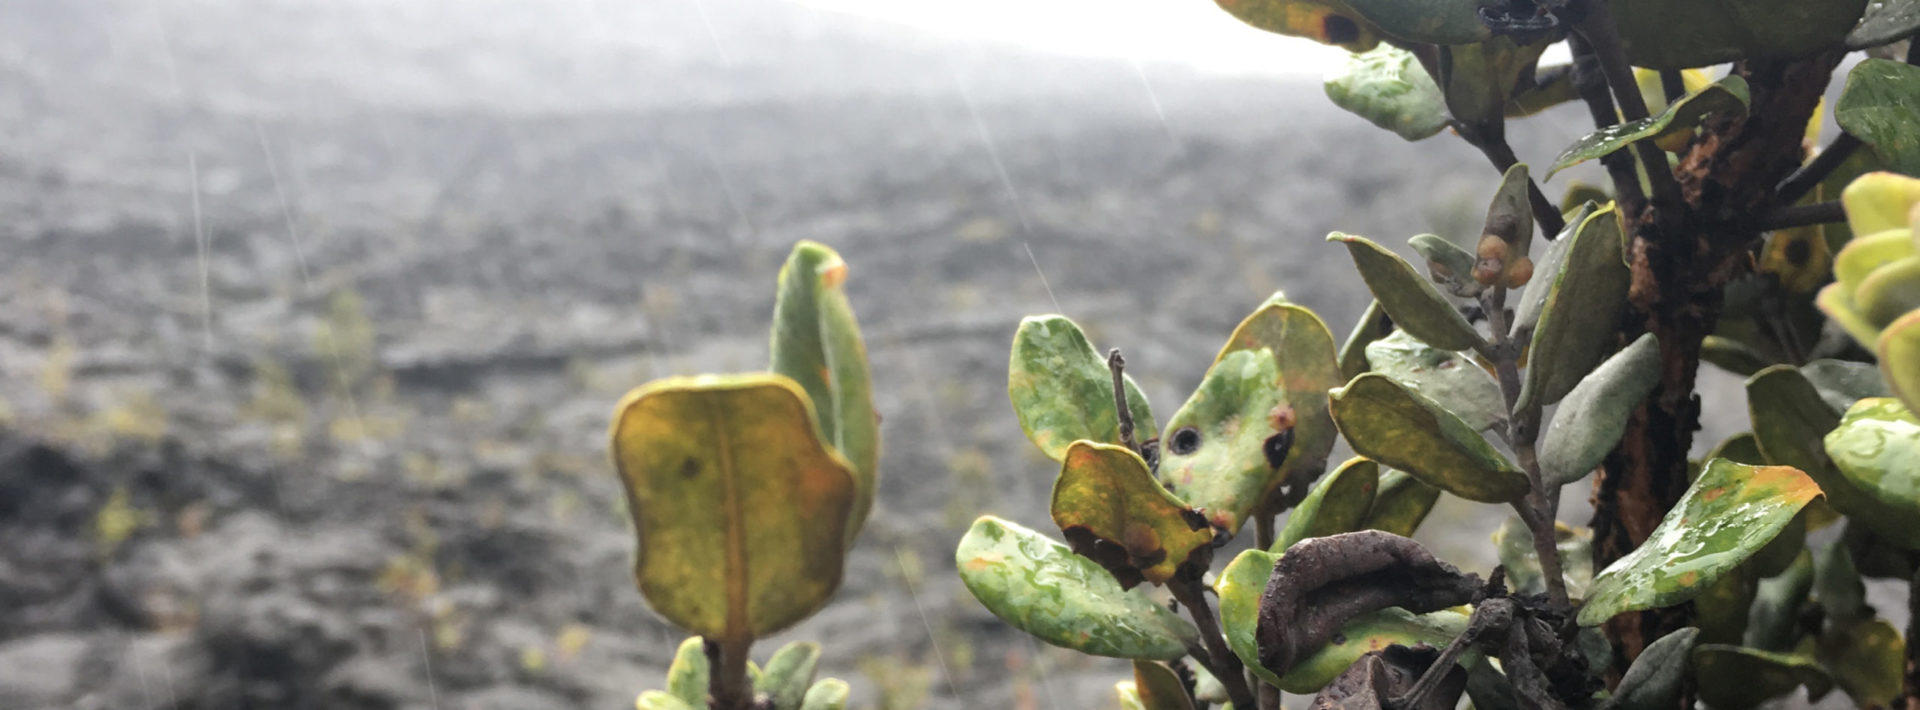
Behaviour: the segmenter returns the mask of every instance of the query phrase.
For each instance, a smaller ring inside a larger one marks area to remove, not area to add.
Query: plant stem
[[[1124,372],[1125,362],[1118,347],[1109,351],[1107,361],[1111,374],[1113,392],[1117,414],[1119,435],[1122,444],[1137,454],[1142,454],[1141,449],[1135,438],[1135,425],[1131,415],[1129,402],[1124,383]]]
[[[1519,162],[1516,155],[1500,130],[1485,131],[1469,130],[1461,134],[1487,157],[1496,169],[1503,173]],[[1537,182],[1530,177],[1528,181],[1529,199],[1535,220],[1539,225],[1546,239],[1553,240],[1564,228],[1564,221],[1558,208],[1547,198]]]
[[[1781,206],[1760,216],[1754,227],[1755,231],[1767,231],[1819,224],[1843,222],[1847,219],[1842,204],[1837,200],[1810,204]]]
[[[748,680],[747,668],[752,637],[740,639],[703,639],[711,670],[709,681],[709,690],[714,710],[751,710],[753,703],[753,692]]]
[[[1687,94],[1683,73],[1679,70],[1668,69],[1659,71],[1664,96],[1668,105],[1676,103]]]
[[[1554,521],[1558,490],[1547,485],[1539,468],[1535,446],[1540,408],[1534,404],[1520,409],[1518,402],[1521,386],[1518,364],[1520,348],[1509,332],[1505,308],[1507,290],[1504,284],[1498,284],[1481,295],[1494,341],[1491,357],[1508,411],[1507,422],[1508,440],[1531,485],[1528,496],[1511,504],[1533,534],[1535,547],[1551,601],[1561,610],[1570,608],[1557,547]]]
[[[1574,57],[1574,85],[1587,107],[1596,129],[1603,129],[1617,124],[1618,120],[1604,74],[1600,69],[1599,60],[1586,41],[1576,34],[1568,38]],[[1602,156],[1599,160],[1606,169],[1615,188],[1615,195],[1626,224],[1637,224],[1639,212],[1645,208],[1646,199],[1632,156],[1624,152],[1616,151]]]
[[[1599,62],[1599,67],[1605,76],[1625,120],[1632,121],[1648,118],[1650,114],[1633,75],[1620,39],[1615,30],[1608,3],[1603,0],[1584,0],[1585,17],[1573,30],[1582,37]],[[1681,191],[1664,154],[1650,139],[1633,142],[1633,147],[1643,166],[1653,194],[1654,205],[1658,208],[1679,209],[1682,205]]]
[[[1187,609],[1195,624],[1208,653],[1208,658],[1200,659],[1210,672],[1225,686],[1230,700],[1236,708],[1257,708],[1255,697],[1247,684],[1243,665],[1238,658],[1227,646],[1212,609],[1205,599],[1204,592],[1198,580],[1175,577],[1166,585],[1175,599]]]
[[[1274,515],[1257,512],[1255,516],[1256,534],[1255,545],[1262,550],[1266,550],[1274,544],[1276,531],[1275,526],[1276,521]]]
[[[1810,192],[1853,154],[1863,144],[1858,138],[1849,133],[1842,132],[1831,144],[1808,163],[1782,181],[1775,189],[1775,199],[1780,204],[1793,204]]]

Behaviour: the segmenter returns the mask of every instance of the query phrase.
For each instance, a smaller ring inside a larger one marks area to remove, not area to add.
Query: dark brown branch
[[[1664,95],[1669,106],[1676,103],[1687,94],[1683,74],[1680,70],[1669,69],[1659,71]]]
[[[1618,119],[1605,77],[1599,66],[1599,59],[1581,36],[1575,35],[1569,39],[1574,58],[1574,76],[1575,88],[1587,106],[1596,129],[1602,129],[1618,124]],[[1640,212],[1646,207],[1646,198],[1631,155],[1615,150],[1598,159],[1606,169],[1615,188],[1615,194],[1625,225],[1637,224]]]
[[[1863,144],[1858,138],[1843,131],[1831,144],[1811,161],[1780,182],[1775,190],[1776,200],[1779,204],[1790,205],[1797,202],[1811,191],[1854,153]]]
[[[1195,657],[1225,686],[1230,700],[1235,707],[1257,708],[1255,697],[1246,682],[1244,665],[1227,645],[1198,580],[1176,577],[1166,585],[1175,600],[1185,607],[1194,621],[1208,653],[1208,658]]]
[[[1547,198],[1537,182],[1530,176],[1528,180],[1529,199],[1534,217],[1547,240],[1554,240],[1564,228],[1565,224],[1558,207]],[[1503,136],[1481,139],[1469,136],[1468,141],[1481,150],[1499,172],[1503,173],[1519,162],[1516,155]]]
[[[1607,3],[1601,0],[1583,0],[1584,18],[1575,28],[1575,33],[1582,37],[1595,56],[1626,122],[1648,118],[1650,114],[1633,75]],[[1644,168],[1656,206],[1666,209],[1679,209],[1682,201],[1680,189],[1664,153],[1650,140],[1641,140],[1632,145]]]
[[[1118,347],[1109,351],[1107,361],[1111,374],[1113,391],[1118,420],[1118,427],[1121,444],[1137,454],[1144,454],[1135,438],[1135,425],[1132,418],[1124,380],[1124,370],[1125,362]]]
[[[1759,217],[1754,226],[1755,231],[1767,231],[1819,224],[1843,222],[1846,216],[1841,203],[1837,200],[1810,204],[1779,207]]]

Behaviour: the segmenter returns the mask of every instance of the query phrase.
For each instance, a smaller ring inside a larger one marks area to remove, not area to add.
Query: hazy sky
[[[797,0],[817,8],[848,12],[961,36],[1009,42],[1071,54],[1187,64],[1211,71],[1265,73],[1302,73],[1320,75],[1341,64],[1346,52],[1307,40],[1268,33],[1243,24],[1207,0]]]

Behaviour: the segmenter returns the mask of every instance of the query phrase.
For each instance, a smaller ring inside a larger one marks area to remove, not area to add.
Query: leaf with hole
[[[1845,85],[1834,111],[1835,121],[1850,134],[1859,138],[1884,160],[1891,170],[1909,175],[1920,174],[1920,66],[1882,59],[1869,58],[1856,65],[1848,74]],[[1872,233],[1855,230],[1858,235]]]
[[[1127,589],[1143,580],[1162,585],[1185,566],[1206,569],[1215,532],[1194,512],[1155,481],[1144,460],[1128,448],[1079,440],[1070,446],[1051,494],[1051,516],[1075,552],[1099,563]]]
[[[1351,52],[1363,52],[1375,48],[1381,40],[1378,29],[1355,13],[1344,0],[1216,0],[1217,4],[1234,17],[1251,26],[1274,33],[1310,39],[1325,44],[1341,47]]]
[[[1627,297],[1630,275],[1621,258],[1621,234],[1617,212],[1610,207],[1595,211],[1580,226],[1567,245],[1565,257],[1556,272],[1536,273],[1535,281],[1547,281],[1538,321],[1534,324],[1523,387],[1516,407],[1520,409],[1557,403],[1597,366],[1609,353],[1615,329]]]
[[[1549,489],[1577,481],[1591,473],[1622,438],[1630,414],[1658,385],[1661,366],[1658,343],[1654,335],[1649,332],[1610,357],[1574,387],[1557,408],[1542,436],[1539,466]]]
[[[971,526],[956,550],[956,567],[964,585],[987,609],[1010,624],[1050,644],[1092,655],[1129,659],[1170,660],[1183,656],[1200,641],[1193,626],[1142,593],[1126,591],[1100,564],[1074,553],[1066,546],[1025,527],[991,516],[982,516]]]
[[[1321,479],[1300,503],[1293,509],[1269,550],[1278,553],[1304,539],[1354,531],[1362,528],[1373,503],[1380,479],[1378,463],[1357,457],[1347,461],[1334,471]]]
[[[706,638],[743,641],[781,631],[822,608],[840,582],[849,518],[860,490],[849,461],[821,442],[809,399],[794,381],[773,373],[745,375],[678,377],[653,382],[631,391],[617,406],[611,431],[613,458],[625,488],[637,538],[635,581],[653,609],[671,622]]]
[[[1469,354],[1439,350],[1400,331],[1367,346],[1366,351],[1371,371],[1388,377],[1405,387],[1445,406],[1475,431],[1489,430],[1504,424],[1506,417],[1505,401],[1493,376],[1479,366]]]
[[[1335,105],[1409,141],[1417,141],[1437,134],[1449,124],[1446,106],[1439,89],[1411,51],[1383,43],[1371,50],[1350,56],[1342,72],[1328,77],[1323,84],[1325,92]]]
[[[1469,500],[1492,503],[1503,503],[1521,498],[1531,489],[1527,476],[1467,424],[1437,404],[1378,373],[1368,373],[1332,393],[1333,416],[1356,453],[1409,474],[1426,483]]]
[[[1482,338],[1451,303],[1443,296],[1403,258],[1366,238],[1334,232],[1327,239],[1345,244],[1369,290],[1397,326],[1430,345],[1449,351],[1470,350],[1482,344]]]
[[[1226,351],[1211,367],[1197,389],[1168,422],[1168,435],[1161,441],[1158,480],[1175,495],[1203,513],[1207,521],[1227,535],[1236,534],[1246,519],[1283,480],[1282,476],[1291,458],[1301,412],[1288,400],[1288,392],[1270,349]]]
[[[1822,489],[1798,469],[1782,466],[1754,467],[1723,460],[1709,461],[1700,476],[1638,549],[1613,563],[1595,578],[1577,618],[1582,626],[1596,626],[1623,612],[1672,606],[1689,600],[1767,545]]]
[[[1008,393],[1024,433],[1049,457],[1059,462],[1073,442],[1084,439],[1111,444],[1121,443],[1111,375],[1106,357],[1095,349],[1076,323],[1062,315],[1043,315],[1024,318],[1015,334],[1009,366]],[[1130,376],[1122,377],[1134,423],[1136,441],[1143,442],[1156,436],[1155,423],[1146,399]]]
[[[1750,101],[1749,87],[1742,77],[1735,75],[1726,77],[1699,91],[1682,98],[1657,115],[1601,128],[1577,140],[1561,152],[1546,175],[1548,179],[1560,171],[1577,164],[1600,158],[1640,140],[1657,139],[1669,133],[1690,130],[1710,114],[1744,116]]]
[[[771,342],[771,370],[794,380],[809,396],[823,440],[849,461],[857,492],[846,530],[846,547],[851,547],[871,508],[877,486],[879,450],[879,420],[874,407],[867,357],[857,321],[845,293],[848,266],[834,250],[812,241],[800,241],[779,273]]]
[[[1293,425],[1291,441],[1268,486],[1268,495],[1278,484],[1307,482],[1322,473],[1338,435],[1328,411],[1327,391],[1343,383],[1332,336],[1325,323],[1309,309],[1289,302],[1277,292],[1237,326],[1215,359],[1216,364],[1235,352],[1264,349],[1271,353],[1284,390],[1284,401],[1273,406],[1292,410]]]

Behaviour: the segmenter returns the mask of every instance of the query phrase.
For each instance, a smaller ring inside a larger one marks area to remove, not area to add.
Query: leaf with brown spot
[[[1068,448],[1051,500],[1051,514],[1076,552],[1107,567],[1126,589],[1141,580],[1163,585],[1184,567],[1203,571],[1209,560],[1214,531],[1177,498],[1166,491],[1153,478],[1142,458],[1124,447],[1079,440]]]

